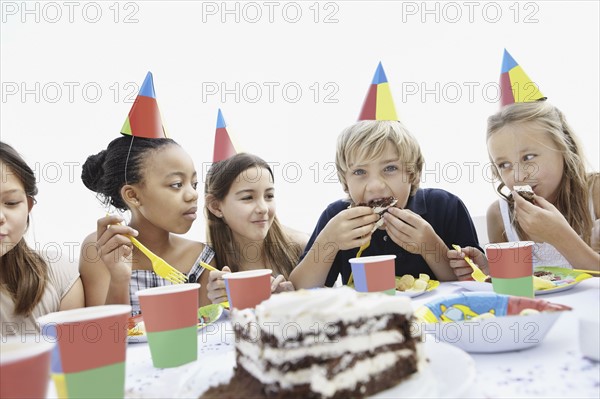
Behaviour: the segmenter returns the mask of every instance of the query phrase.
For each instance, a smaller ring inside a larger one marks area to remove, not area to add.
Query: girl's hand
[[[379,215],[375,213],[372,208],[365,206],[359,206],[344,210],[331,219],[321,233],[322,242],[319,243],[322,246],[332,243],[336,244],[339,250],[345,250],[359,247],[370,241],[371,233],[375,223],[379,220]]]
[[[429,223],[419,215],[407,209],[400,209],[392,206],[383,216],[385,221],[386,230],[390,238],[398,245],[410,253],[423,255],[426,252],[431,253],[438,250],[436,246],[440,242],[439,238]]]
[[[271,292],[274,293],[278,293],[286,291],[294,291],[294,287],[292,283],[290,281],[286,281],[285,277],[282,275],[280,275],[275,278],[271,277]]]
[[[225,265],[221,271],[210,271],[209,276],[207,287],[207,297],[213,304],[217,304],[223,302],[228,301],[228,299],[224,280],[222,276],[227,273],[231,273],[230,268]]]
[[[137,236],[138,232],[134,229],[128,226],[120,224],[123,220],[120,216],[113,215],[101,218],[97,222],[97,235],[96,246],[101,259],[108,269],[112,280],[125,280],[129,281],[131,277],[131,257],[133,245],[127,235]]]
[[[534,199],[535,205],[527,201],[521,197],[517,193],[513,192],[515,213],[515,216],[518,222],[531,239],[536,242],[545,242],[553,244],[565,236],[565,232],[572,229],[564,217],[556,207],[542,197],[534,195]]]
[[[487,259],[483,253],[479,249],[471,247],[461,248],[461,252],[454,250],[448,250],[447,254],[452,270],[458,279],[459,280],[473,280],[471,276],[473,269],[468,265],[464,259],[467,255],[476,264],[480,267],[485,274],[489,274]]]

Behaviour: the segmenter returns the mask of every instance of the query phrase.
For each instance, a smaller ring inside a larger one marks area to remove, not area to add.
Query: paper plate
[[[127,335],[127,339],[129,343],[135,343],[148,342],[142,315],[138,315],[129,318],[129,323]],[[208,325],[218,320],[221,316],[223,312],[223,307],[218,304],[211,304],[198,309],[198,330],[202,329]]]
[[[427,288],[423,291],[417,291],[419,292],[411,291],[402,291],[396,290],[396,295],[401,296],[407,296],[412,298],[417,297],[432,291],[436,290],[440,284],[440,282],[436,280],[429,280],[427,286]]]
[[[552,272],[555,276],[560,277],[560,280],[551,282],[556,286],[552,288],[536,290],[534,295],[542,295],[555,293],[571,289],[584,280],[592,277],[591,275],[583,272],[578,272],[571,269],[552,267],[536,267],[533,272],[542,271]],[[493,292],[492,284],[490,283],[473,281],[456,281],[451,283],[470,291]]]
[[[551,303],[543,300],[509,296],[492,293],[476,292],[470,292],[439,298],[418,308],[415,313],[419,323],[419,327],[423,333],[427,334],[426,339],[431,339],[452,344],[468,352],[479,353],[490,353],[511,351],[525,349],[540,344],[562,312],[572,309],[563,305]],[[519,315],[523,309],[535,309],[541,313]],[[477,320],[476,316],[489,312],[495,316]]]

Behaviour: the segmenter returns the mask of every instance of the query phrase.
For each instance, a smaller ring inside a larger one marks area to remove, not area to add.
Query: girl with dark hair
[[[38,191],[34,173],[22,158],[10,145],[0,142],[0,302],[0,336],[7,335],[32,333],[38,329],[35,319],[45,314],[84,306],[84,296],[82,283],[76,268],[47,262],[37,253],[28,246],[23,237],[29,225],[29,215],[35,203],[34,198]]]
[[[215,250],[218,272],[214,271],[210,273],[208,288],[208,297],[214,303],[226,301],[227,297],[222,277],[223,273],[266,268],[273,270],[272,291],[276,292],[294,289],[292,283],[286,280],[295,266],[308,240],[307,235],[281,225],[276,216],[274,178],[270,166],[262,159],[251,154],[241,153],[219,162],[213,164],[207,175],[205,187],[205,209],[208,241]]]
[[[107,149],[89,157],[83,166],[82,179],[87,188],[97,193],[104,204],[113,206],[120,211],[131,211],[131,219],[128,225],[120,224],[123,220],[119,215],[107,216],[98,220],[97,230],[85,239],[80,258],[80,271],[86,291],[86,306],[117,303],[131,304],[133,315],[140,313],[138,298],[135,294],[138,290],[172,284],[154,273],[149,259],[133,246],[128,236],[134,236],[149,249],[188,277],[188,282],[200,282],[200,304],[208,303],[206,288],[208,275],[200,265],[200,261],[213,263],[214,252],[206,245],[177,236],[188,232],[197,216],[197,175],[192,159],[175,141],[167,138],[148,138],[121,136],[110,143]]]

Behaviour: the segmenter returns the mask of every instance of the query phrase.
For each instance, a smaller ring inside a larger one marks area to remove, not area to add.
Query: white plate
[[[451,283],[458,286],[470,291],[487,292],[493,292],[493,288],[491,283],[480,282],[474,281],[456,281]],[[563,285],[562,285],[555,288],[543,290],[539,290],[535,291],[535,295],[543,295],[555,293],[568,290],[574,288],[580,282],[575,282]]]
[[[438,288],[434,288],[434,289],[417,292],[406,291],[402,291],[396,290],[396,294],[394,295],[401,296],[406,296],[411,298],[418,297],[425,294],[435,291]]]
[[[424,344],[424,352],[429,361],[419,372],[410,378],[387,390],[377,393],[369,398],[456,398],[464,395],[475,379],[475,363],[471,356],[462,350],[445,343],[429,341]]]

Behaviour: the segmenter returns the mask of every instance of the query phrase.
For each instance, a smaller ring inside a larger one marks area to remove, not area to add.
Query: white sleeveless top
[[[533,267],[545,266],[572,269],[572,265],[567,260],[555,247],[548,243],[535,243],[533,249]],[[498,200],[499,204],[506,236],[509,242],[516,241],[521,241],[514,226],[510,222],[508,201],[503,200]],[[594,210],[593,199],[591,195],[589,204],[593,222],[591,236],[591,246],[595,252],[600,252],[600,219],[596,220]]]

